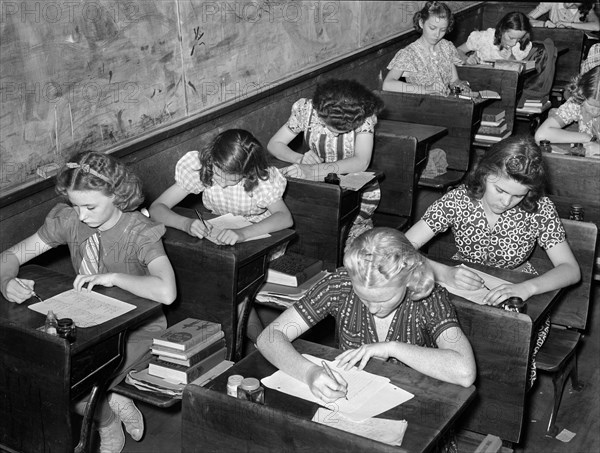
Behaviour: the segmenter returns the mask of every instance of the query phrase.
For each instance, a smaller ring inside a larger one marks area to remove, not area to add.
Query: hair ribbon
[[[109,184],[112,184],[110,179],[91,168],[89,164],[81,164],[73,162],[66,163],[67,168],[74,169],[80,169],[83,173],[90,174],[100,179]]]

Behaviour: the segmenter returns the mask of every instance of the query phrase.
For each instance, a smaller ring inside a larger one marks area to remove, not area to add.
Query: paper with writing
[[[38,303],[30,305],[29,308],[45,316],[50,309],[54,312],[58,318],[71,318],[77,327],[89,327],[101,324],[124,314],[136,308],[136,306],[96,292],[78,291],[71,289]]]
[[[462,297],[477,304],[484,305],[483,300],[489,291],[485,288],[481,288],[477,290],[471,291],[455,288],[442,282],[438,282],[443,286],[451,293]],[[463,264],[459,265],[477,274],[484,280],[486,286],[491,290],[503,284],[511,283],[507,281],[475,269],[469,267]]]
[[[332,411],[325,408],[319,408],[313,417],[312,421],[374,440],[395,446],[401,446],[408,423],[404,420],[394,420],[378,418],[370,418],[361,422],[354,421],[348,418],[340,412]]]
[[[227,229],[239,229],[253,224],[247,220],[242,216],[234,215],[229,213],[206,221],[206,223],[210,223],[213,228],[210,235],[205,238],[216,244],[219,244],[216,237],[220,231]],[[245,240],[244,242],[254,240],[270,237],[270,234],[264,234],[258,236],[252,237]]]
[[[380,376],[364,371],[360,371],[355,367],[348,371],[337,367],[336,362],[326,361],[332,369],[340,373],[348,384],[347,400],[342,398],[332,403],[326,403],[315,396],[307,385],[281,371],[277,371],[272,375],[262,379],[262,383],[267,387],[310,401],[315,402],[332,410],[341,412],[348,418],[355,421],[360,421],[377,415],[411,399],[414,395],[391,384],[388,378]],[[303,356],[314,363],[320,365],[322,359],[305,354]]]
[[[356,191],[361,189],[364,185],[370,182],[375,176],[375,172],[358,172],[338,176],[340,177],[340,186],[343,188]]]

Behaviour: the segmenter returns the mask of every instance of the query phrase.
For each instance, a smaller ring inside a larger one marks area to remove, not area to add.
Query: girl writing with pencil
[[[152,221],[136,210],[143,200],[141,181],[121,163],[109,155],[93,152],[84,152],[71,157],[57,175],[56,190],[67,199],[68,204],[59,203],[48,214],[44,224],[36,233],[1,253],[0,288],[4,297],[11,302],[20,303],[35,295],[34,281],[17,278],[19,266],[59,245],[68,244],[73,266],[77,274],[73,284],[77,291],[91,291],[94,286],[117,286],[139,296],[169,305],[176,297],[174,272],[163,248],[161,238],[165,232],[165,227]],[[121,452],[126,442],[121,422],[134,440],[139,441],[144,433],[143,417],[131,399],[110,392],[108,398],[99,402],[96,417],[100,439],[100,452]],[[163,313],[129,333],[127,340],[125,361],[121,369],[126,370],[142,359],[149,351],[153,336],[167,327]],[[75,406],[76,412],[83,413],[86,401],[82,401]],[[114,379],[113,386],[123,378],[123,373]]]

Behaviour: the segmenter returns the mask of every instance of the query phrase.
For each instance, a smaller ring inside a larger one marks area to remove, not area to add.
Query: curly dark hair
[[[502,38],[504,33],[510,30],[525,31],[526,33],[520,41],[520,50],[522,51],[526,48],[530,41],[532,32],[532,28],[529,19],[524,13],[514,11],[506,14],[497,24],[495,28],[494,40],[493,44],[496,46],[501,46]]]
[[[587,1],[579,2],[578,10],[580,14],[579,20],[582,22],[586,22],[587,16],[589,12],[593,7],[593,1],[589,0]]]
[[[342,132],[348,132],[360,127],[369,116],[378,114],[383,108],[383,101],[363,85],[353,80],[331,79],[317,85],[312,101],[313,106],[319,117],[324,121],[326,125]]]
[[[446,3],[434,1],[425,3],[424,7],[419,11],[413,15],[413,24],[415,29],[421,33],[423,29],[419,23],[420,20],[427,21],[431,16],[441,19],[448,19],[448,26],[446,32],[447,33],[452,31],[454,23],[454,17],[452,12]]]
[[[569,87],[573,101],[578,104],[582,104],[585,100],[592,99],[600,102],[600,66],[596,66],[585,73],[575,77]]]
[[[84,151],[75,154],[69,158],[56,177],[56,192],[66,197],[69,190],[88,191],[99,191],[108,196],[115,196],[113,204],[123,212],[134,211],[145,200],[142,191],[142,184],[139,178],[117,159],[110,155],[92,151]]]
[[[221,133],[206,147],[200,152],[200,181],[207,186],[213,186],[213,165],[228,174],[244,177],[244,188],[247,193],[257,186],[259,181],[269,179],[267,156],[266,151],[260,143],[250,132],[240,129],[230,129]]]
[[[546,172],[542,157],[541,150],[532,138],[509,138],[492,145],[475,168],[468,175],[466,181],[467,193],[474,199],[481,199],[485,192],[486,180],[489,175],[506,176],[529,188],[529,192],[520,203],[522,209],[530,213],[537,212],[539,199],[543,196],[546,183]]]

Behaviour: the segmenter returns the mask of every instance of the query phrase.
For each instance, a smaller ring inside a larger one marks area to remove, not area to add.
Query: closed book
[[[200,386],[204,386],[213,379],[226,371],[234,365],[234,362],[226,360],[224,360],[218,364],[214,367],[191,382],[191,384]]]
[[[525,103],[523,107],[518,108],[515,110],[519,113],[541,113],[545,111],[551,107],[551,103],[548,99],[544,104],[537,105],[533,105]]]
[[[151,349],[153,354],[162,356],[166,356],[174,358],[181,360],[186,360],[224,337],[224,333],[222,330],[219,334],[215,335],[205,342],[203,342],[192,347],[185,351],[180,350],[158,345],[152,345]]]
[[[490,134],[494,135],[501,134],[507,130],[507,123],[506,123],[503,118],[498,125],[494,126],[485,126],[483,125],[478,128],[477,133],[478,134]]]
[[[202,349],[198,352],[192,355],[186,359],[175,358],[168,355],[163,355],[159,354],[157,357],[159,361],[163,362],[172,363],[184,366],[192,366],[201,361],[215,352],[227,346],[224,339],[221,339]]]
[[[188,318],[170,327],[153,339],[153,344],[164,346],[183,351],[185,351],[194,346],[202,343],[206,343],[216,336],[221,334],[221,325],[214,322],[192,318]]]
[[[160,362],[155,356],[150,360],[148,368],[148,374],[159,377],[175,383],[187,384],[213,368],[225,360],[227,350],[224,346],[216,352],[204,359],[200,362],[190,367],[170,363]]]
[[[485,109],[484,110],[482,114],[482,121],[496,122],[501,120],[501,119],[505,117],[505,110],[497,107],[489,107]]]
[[[509,137],[511,135],[511,131],[506,131],[506,132],[499,134],[481,134],[477,133],[474,138],[479,141],[488,142],[498,142],[504,139]]]
[[[291,252],[289,252],[284,255],[272,261],[269,265],[267,272],[266,281],[272,283],[289,286],[298,286],[321,271],[323,266],[322,260],[306,256]]]

